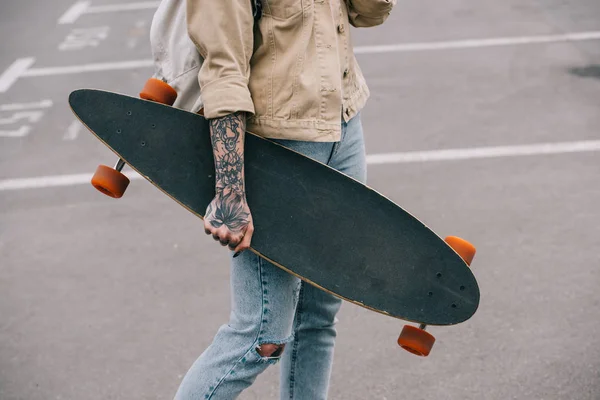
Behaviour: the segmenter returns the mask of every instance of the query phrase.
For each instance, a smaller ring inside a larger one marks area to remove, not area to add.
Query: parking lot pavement
[[[600,395],[600,255],[600,112],[600,5],[594,1],[453,1],[399,3],[385,26],[354,32],[357,55],[373,96],[362,114],[367,143],[370,185],[410,211],[441,235],[456,234],[476,243],[478,251],[473,267],[482,291],[481,307],[472,319],[455,327],[431,329],[438,339],[431,356],[422,360],[398,349],[394,342],[404,323],[346,303],[341,309],[331,399],[597,399]],[[4,39],[0,59],[0,316],[0,399],[159,399],[172,397],[184,373],[229,315],[227,255],[203,234],[202,223],[142,179],[135,179],[124,198],[117,201],[100,196],[86,183],[98,163],[114,163],[114,155],[86,131],[69,110],[66,97],[73,89],[91,87],[135,95],[152,72],[148,31],[156,2],[67,1],[45,2],[22,0],[1,5],[0,33]],[[243,400],[279,398],[276,366],[241,396]]]

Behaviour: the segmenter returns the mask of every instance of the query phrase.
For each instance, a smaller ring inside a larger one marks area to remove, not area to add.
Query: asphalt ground
[[[403,323],[346,303],[341,311],[330,399],[600,399],[600,4],[595,0],[504,1],[427,1],[399,3],[384,27],[353,31],[358,57],[373,96],[362,114],[370,163],[369,184],[413,213],[441,235],[458,234],[477,244],[478,252],[473,267],[481,289],[481,307],[472,319],[458,326],[431,328],[438,340],[431,355],[423,360],[401,350],[394,343]],[[84,182],[98,163],[114,163],[114,155],[75,122],[66,101],[73,89],[88,87],[136,94],[153,70],[143,64],[150,59],[148,32],[155,2],[133,3],[92,0],[81,15],[72,12],[84,2],[14,0],[1,3],[0,9],[0,157],[0,399],[171,399],[184,373],[228,317],[229,303],[227,254],[204,234],[201,222],[142,179],[134,181],[121,201],[105,198]],[[278,399],[278,366],[261,375],[241,399]],[[141,67],[114,69],[123,61],[142,61]],[[100,71],[82,72],[82,66],[100,65]],[[115,9],[100,7],[119,3]]]

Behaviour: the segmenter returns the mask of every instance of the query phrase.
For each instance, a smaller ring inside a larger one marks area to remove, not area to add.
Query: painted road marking
[[[23,120],[27,121],[31,123],[35,123],[39,122],[44,115],[44,111],[35,111],[29,110],[31,111],[19,111],[15,112],[9,117],[0,117],[0,125],[12,125],[18,122]]]
[[[371,165],[423,162],[464,160],[519,156],[529,156],[600,151],[600,140],[596,141],[587,141],[552,143],[546,143],[512,146],[503,146],[425,151],[379,154],[367,155],[367,163]],[[82,184],[88,184],[93,174],[76,174],[72,175],[44,176],[40,177],[0,180],[0,191],[18,190],[64,186],[72,186]],[[140,175],[132,171],[125,174],[131,179],[143,179]]]
[[[48,99],[37,102],[27,103],[22,103],[16,104],[18,103],[0,105],[0,111],[20,111],[33,109],[48,108],[52,106],[53,102]]]
[[[147,21],[143,20],[138,20],[135,24],[134,28],[130,30],[129,35],[127,42],[127,46],[130,50],[134,48],[138,45],[138,43],[143,37],[145,40],[148,34],[148,30],[146,29],[147,25]]]
[[[71,141],[77,139],[81,130],[83,126],[79,120],[73,120],[72,122],[67,129],[67,130],[63,136],[63,140],[67,141]]]
[[[105,13],[126,11],[130,11],[150,9],[156,9],[160,6],[160,1],[146,1],[148,2],[129,3],[105,5],[90,7],[87,12],[90,13]]]
[[[355,54],[361,54],[386,53],[393,52],[406,52],[436,50],[461,49],[503,46],[520,45],[550,43],[595,40],[600,39],[600,31],[592,31],[590,32],[570,33],[564,34],[539,36],[509,37],[482,39],[473,39],[453,41],[430,42],[367,46],[359,47],[355,48]]]
[[[100,27],[73,29],[58,47],[60,51],[74,51],[83,49],[87,47],[97,47],[101,42],[107,38],[111,27],[105,26]]]
[[[29,68],[35,61],[35,58],[32,57],[28,58],[24,58],[18,59],[10,66],[0,76],[0,93],[6,92]]]
[[[60,18],[58,22],[60,24],[70,24],[75,22],[81,15],[85,13],[87,9],[89,9],[91,2],[89,1],[79,1],[72,5]]]
[[[541,43],[549,43],[590,40],[600,39],[600,31],[586,32],[557,35],[486,39],[441,42],[419,43],[411,43],[392,45],[355,47],[355,54],[364,54],[434,50],[470,48]],[[89,72],[96,72],[148,68],[153,67],[154,63],[152,59],[78,65],[74,66],[39,68],[29,68],[35,62],[35,58],[22,58],[16,60],[0,77],[0,93],[6,92],[20,77],[40,77],[58,75],[64,75]]]
[[[84,184],[89,184],[93,174],[75,174],[73,175],[45,176],[40,177],[17,179],[0,180],[0,191],[30,189],[35,189],[52,187],[69,186]],[[131,180],[142,179],[141,175],[133,172],[128,172],[124,174]]]
[[[31,130],[31,126],[27,125],[23,125],[25,126],[20,126],[19,129],[15,130],[5,131],[7,130],[0,130],[0,137],[11,138],[21,138],[26,136],[30,134]]]
[[[503,146],[439,150],[398,153],[376,154],[367,156],[367,163],[371,165],[384,164],[441,161],[448,161],[503,157],[543,155],[600,151],[600,140],[596,141],[586,141],[554,143],[546,143],[512,146]]]
[[[132,3],[114,4],[96,6],[92,6],[90,1],[79,1],[74,4],[59,18],[58,23],[61,24],[71,24],[77,21],[83,14],[92,14],[116,12],[141,10],[152,9],[157,9],[160,4],[160,1],[153,1]]]
[[[154,66],[153,61],[149,59],[147,60],[143,60],[119,62],[107,63],[89,64],[76,66],[62,67],[36,68],[29,69],[23,73],[22,77],[34,77],[58,75],[65,75],[90,72],[96,72],[122,70],[145,68]]]
[[[152,67],[154,65],[152,60],[145,60],[118,62],[109,63],[89,64],[76,66],[60,67],[38,68],[30,68],[35,61],[35,58],[22,58],[15,61],[0,77],[0,94],[8,91],[13,84],[20,78],[27,77],[38,77],[58,75],[65,75],[89,72],[97,72],[135,69]]]
[[[15,125],[20,122],[28,122],[32,124],[38,123],[42,119],[45,114],[44,110],[52,106],[52,101],[48,100],[37,101],[39,102],[25,103],[17,103],[0,105],[0,126]],[[0,137],[13,138],[21,138],[29,135],[32,129],[31,125],[25,125],[21,124],[17,129],[5,130],[4,129],[0,130]],[[6,113],[11,113],[10,116],[3,115]]]

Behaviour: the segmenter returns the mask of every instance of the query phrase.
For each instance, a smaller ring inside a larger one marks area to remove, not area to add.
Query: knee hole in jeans
[[[285,348],[285,344],[274,344],[266,343],[258,346],[256,348],[257,353],[262,357],[275,358],[279,358],[283,352],[284,348]]]

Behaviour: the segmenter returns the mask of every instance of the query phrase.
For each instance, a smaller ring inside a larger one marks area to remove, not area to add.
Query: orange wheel
[[[98,190],[106,195],[115,198],[121,198],[130,182],[130,181],[124,174],[114,169],[104,165],[99,165],[90,183]]]
[[[435,342],[435,337],[424,330],[418,328],[410,325],[405,325],[398,339],[398,344],[404,349],[416,355],[425,357],[428,356]]]
[[[175,101],[177,97],[177,93],[170,85],[163,81],[155,78],[151,78],[147,80],[147,81],[139,95],[140,98],[168,105],[172,105]]]
[[[455,236],[449,236],[445,238],[445,242],[457,252],[466,263],[466,264],[470,266],[476,252],[476,247],[469,242],[465,240]]]

